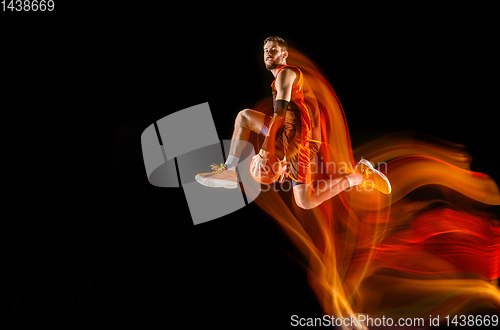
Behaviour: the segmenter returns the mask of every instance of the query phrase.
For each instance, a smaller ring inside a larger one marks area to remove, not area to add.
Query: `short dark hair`
[[[264,40],[264,46],[267,42],[272,41],[274,41],[278,43],[278,45],[283,49],[281,50],[286,51],[288,47],[288,45],[286,41],[284,39],[277,36],[270,36]]]

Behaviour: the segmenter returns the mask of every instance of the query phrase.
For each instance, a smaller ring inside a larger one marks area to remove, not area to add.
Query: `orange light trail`
[[[365,313],[375,317],[383,315],[393,317],[466,314],[482,309],[500,312],[500,289],[487,281],[500,278],[500,227],[498,219],[484,210],[486,205],[500,205],[500,195],[497,184],[487,175],[470,171],[471,158],[463,146],[421,134],[406,132],[388,135],[361,146],[353,150],[343,109],[331,86],[323,77],[319,68],[309,59],[291,48],[287,64],[299,66],[312,89],[321,110],[322,143],[319,156],[327,166],[316,174],[316,179],[352,173],[355,161],[362,157],[381,167],[392,184],[392,195],[382,195],[378,191],[352,190],[343,192],[314,209],[306,211],[297,207],[291,196],[271,189],[260,195],[255,202],[277,221],[307,261],[305,265],[309,283],[326,314],[344,318],[357,313]],[[254,106],[257,111],[269,112],[269,99]],[[332,168],[332,164],[345,164],[344,173]],[[420,187],[434,192],[428,196],[419,192]],[[258,144],[258,135],[253,143]]]

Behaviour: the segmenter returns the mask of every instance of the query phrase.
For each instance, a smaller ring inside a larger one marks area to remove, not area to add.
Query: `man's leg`
[[[304,183],[295,185],[293,189],[294,197],[297,205],[304,209],[311,209],[316,207],[325,201],[335,196],[350,187],[361,184],[363,181],[363,174],[355,173],[350,175],[329,180],[318,181],[316,187],[311,184]]]
[[[305,209],[310,209],[315,207],[350,187],[361,185],[374,188],[384,194],[391,194],[391,188],[390,182],[384,174],[374,168],[372,164],[365,159],[361,159],[355,169],[355,173],[341,177],[329,180],[319,180],[314,187],[312,184],[301,184],[295,185],[293,189],[295,200],[298,206]]]
[[[246,109],[239,112],[235,121],[235,125],[233,133],[232,140],[228,157],[224,166],[212,165],[212,172],[200,173],[195,176],[196,181],[203,185],[210,187],[222,187],[230,189],[238,188],[238,181],[235,169],[247,141],[249,140],[250,132],[260,133],[263,128],[265,119],[265,114],[250,109]]]
[[[250,109],[246,109],[239,112],[236,119],[230,148],[228,158],[226,162],[225,167],[230,170],[234,170],[241,154],[245,146],[245,142],[249,140],[250,132],[260,133],[263,127],[265,119],[265,114]]]

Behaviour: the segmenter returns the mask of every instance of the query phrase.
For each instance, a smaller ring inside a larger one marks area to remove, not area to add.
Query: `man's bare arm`
[[[273,117],[270,123],[267,136],[264,141],[263,145],[259,154],[263,157],[266,157],[268,153],[275,153],[275,141],[278,130],[283,127],[285,115],[291,98],[292,88],[297,78],[296,70],[285,68],[278,74],[275,85],[277,92]]]

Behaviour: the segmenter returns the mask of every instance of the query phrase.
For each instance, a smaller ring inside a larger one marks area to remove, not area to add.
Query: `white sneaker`
[[[391,190],[391,185],[389,181],[385,175],[379,171],[375,169],[371,163],[365,159],[361,159],[356,166],[355,171],[363,175],[364,179],[360,186],[372,187],[384,194],[390,194],[392,189]]]
[[[219,166],[214,164],[211,166],[214,171],[213,172],[203,173],[197,174],[195,177],[196,181],[205,186],[212,187],[221,187],[229,189],[234,189],[238,187],[238,180],[236,171],[228,170],[224,167],[224,163]]]

